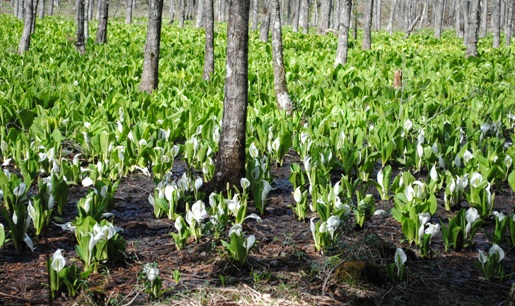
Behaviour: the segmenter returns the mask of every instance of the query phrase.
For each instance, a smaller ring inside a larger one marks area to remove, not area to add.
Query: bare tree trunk
[[[204,80],[209,80],[214,71],[214,5],[213,0],[205,0],[205,4],[203,21],[205,29],[205,50],[204,69],[203,76]]]
[[[270,4],[271,6],[270,0],[264,0],[263,6],[263,10],[264,14],[263,15],[263,19],[261,23],[260,32],[260,40],[263,42],[268,42],[269,35],[270,19]]]
[[[204,0],[198,0],[197,8],[196,25],[197,28],[200,28],[204,26],[203,24],[204,20],[203,16],[204,6]]]
[[[480,4],[481,8],[480,35],[481,38],[486,36],[487,34],[487,28],[488,8],[488,0],[481,0]]]
[[[347,63],[348,49],[348,42],[350,22],[351,18],[352,6],[352,0],[342,0],[341,5],[341,10],[340,23],[338,27],[338,40],[337,51],[336,55],[335,66],[341,65],[345,65]]]
[[[381,29],[381,0],[375,0],[374,11],[375,12],[374,16],[374,20],[375,30],[378,31]]]
[[[283,56],[282,35],[281,22],[280,7],[279,0],[271,0],[270,7],[273,22],[272,31],[272,42],[273,60],[274,82],[274,87],[279,110],[284,110],[287,114],[291,115],[293,111],[293,106],[289,96],[285,74],[285,70]]]
[[[252,30],[255,31],[257,30],[258,24],[258,14],[259,0],[252,0]]]
[[[395,9],[397,2],[396,0],[391,0],[391,8],[389,20],[387,28],[387,30],[390,34],[391,35],[393,31],[393,23],[395,11]]]
[[[126,19],[125,23],[128,24],[132,24],[132,4],[133,0],[126,0]]]
[[[295,5],[293,23],[293,32],[298,32],[299,24],[300,13],[301,5],[301,0],[293,0],[295,1],[294,4]]]
[[[320,34],[324,34],[326,31],[329,25],[329,16],[330,12],[331,0],[321,0],[320,17],[318,21],[317,33]]]
[[[87,11],[87,18],[88,20],[92,20],[93,18],[93,14],[94,4],[95,0],[88,0]],[[52,1],[54,0],[50,0]],[[135,3],[135,0],[134,1]]]
[[[85,0],[84,6],[85,4],[84,11],[84,23],[83,21],[84,29],[84,36],[85,42],[89,37],[89,15],[88,8],[92,0]]]
[[[371,35],[372,17],[374,2],[374,0],[367,0],[365,8],[364,17],[365,18],[363,28],[363,35],[362,50],[370,50],[371,48]]]
[[[31,27],[31,34],[34,34],[36,25],[36,17],[38,9],[38,0],[33,0],[33,9],[32,11],[33,15]]]
[[[29,1],[27,0],[17,0],[17,11],[16,9],[17,14],[16,15],[19,20],[25,20],[25,1]]]
[[[78,51],[82,54],[85,53],[85,37],[84,33],[85,11],[85,4],[84,0],[77,0],[76,7],[77,5],[77,38],[76,47]]]
[[[466,34],[468,30],[467,28],[469,24],[470,14],[471,14],[470,7],[470,0],[461,0],[462,4],[463,16],[464,34],[466,35]]]
[[[22,35],[19,46],[18,53],[21,54],[29,50],[30,46],[30,42],[32,30],[32,25],[34,21],[33,4],[33,0],[25,0],[25,12],[24,14],[25,18],[24,23],[24,27]]]
[[[456,0],[455,4],[455,8],[454,12],[455,16],[455,26],[458,37],[463,38],[464,36],[464,32],[462,14],[463,16],[461,1],[463,0]]]
[[[437,5],[435,9],[434,28],[434,34],[436,38],[440,39],[441,37],[443,22],[443,17],[444,13],[445,3],[446,0],[435,0],[437,1]]]
[[[225,188],[227,184],[236,185],[245,174],[246,127],[246,123],[248,99],[248,35],[249,13],[249,0],[231,0],[229,7],[229,14],[227,42],[226,74],[224,108],[223,113],[222,130],[219,145],[219,150],[216,161],[214,177],[209,189],[220,189]]]
[[[45,15],[45,0],[39,0],[39,4],[38,13],[39,19],[43,19]]]
[[[468,5],[468,9],[469,15],[467,19],[469,24],[466,27],[465,37],[466,55],[468,57],[477,57],[478,55],[477,48],[479,21],[480,10],[479,5],[479,0],[468,0],[469,4]]]
[[[170,16],[169,24],[172,24],[174,22],[175,12],[175,0],[170,0],[169,8],[169,12]]]
[[[421,20],[420,23],[420,27],[429,23],[429,0],[425,0],[424,3]]]
[[[492,22],[493,38],[493,48],[498,48],[500,45],[500,21],[501,17],[500,16],[501,0],[493,0]]]
[[[182,28],[184,27],[185,19],[185,1],[187,0],[179,0],[180,5],[179,14],[179,27]]]
[[[300,0],[301,2],[300,6],[299,21],[299,25],[302,29],[303,34],[308,34],[309,30],[309,0]]]
[[[506,46],[510,46],[513,32],[513,24],[515,16],[515,5],[513,1],[513,0],[507,4],[506,11],[505,32],[505,44]]]
[[[158,87],[158,73],[160,53],[160,43],[162,19],[163,0],[149,0],[149,9],[147,33],[144,52],[144,61],[141,82],[139,86],[139,89],[150,94],[155,89]]]
[[[99,4],[100,10],[99,21],[97,29],[96,41],[94,42],[97,44],[103,44],[107,43],[107,36],[108,16],[109,0],[102,0]]]

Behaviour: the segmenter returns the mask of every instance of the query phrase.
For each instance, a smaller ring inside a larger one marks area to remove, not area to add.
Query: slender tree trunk
[[[446,0],[436,0],[437,4],[435,9],[434,28],[434,34],[436,38],[440,39],[441,37],[442,30],[443,24],[443,17],[444,13],[445,3]]]
[[[270,1],[272,0],[264,0],[263,6],[263,10],[264,14],[263,15],[263,19],[261,23],[260,32],[260,40],[263,42],[268,42],[269,37],[270,17]]]
[[[49,9],[48,15],[49,14],[51,17],[53,14],[54,8],[54,4],[53,0],[50,0]]]
[[[252,30],[255,31],[257,30],[258,24],[258,14],[259,0],[252,0]]]
[[[180,5],[179,16],[179,27],[182,28],[184,27],[185,19],[185,1],[187,0],[179,0]]]
[[[33,11],[32,9],[33,16],[31,26],[31,34],[34,34],[36,26],[36,20],[38,8],[38,0],[32,0],[33,6]]]
[[[132,24],[132,1],[134,0],[126,0],[126,19],[125,23],[128,24]]]
[[[375,30],[377,31],[381,30],[381,0],[375,0],[374,11],[375,12],[374,16],[374,20]]]
[[[19,20],[25,20],[25,1],[29,1],[27,0],[17,0],[17,11],[16,9],[17,14],[16,15]]]
[[[97,44],[103,44],[107,43],[107,34],[108,20],[108,16],[109,0],[102,0],[99,4],[100,10],[99,21],[97,29],[96,41],[94,42]]]
[[[274,74],[274,88],[276,93],[276,97],[279,109],[286,111],[287,114],[291,115],[293,110],[293,106],[289,96],[285,74],[285,70],[283,56],[282,35],[281,22],[280,7],[279,0],[271,0],[271,4],[270,8],[272,15],[273,24],[272,31],[273,68]]]
[[[45,0],[39,0],[39,4],[38,13],[39,19],[43,19],[45,15]]]
[[[92,0],[85,0],[84,15],[84,23],[83,21],[84,27],[84,36],[85,42],[89,37],[89,15],[88,8]]]
[[[95,0],[88,0],[87,11],[87,18],[88,20],[92,20],[93,19],[93,15],[94,5]],[[132,1],[135,2],[135,1],[136,0]],[[54,0],[50,0],[52,1]]]
[[[493,38],[493,48],[498,48],[500,45],[500,11],[501,1],[503,0],[493,0],[492,22]]]
[[[467,19],[469,24],[466,27],[465,37],[466,55],[468,57],[477,57],[478,55],[477,48],[479,21],[480,10],[479,5],[479,0],[468,0],[469,4],[468,9],[469,15]]]
[[[363,35],[362,50],[370,50],[371,48],[371,37],[372,17],[374,1],[375,0],[367,0],[365,8],[364,19],[365,17],[363,28]]]
[[[204,15],[204,22],[205,32],[205,50],[204,69],[203,76],[204,80],[209,80],[214,72],[214,5],[213,0],[205,0]]]
[[[300,6],[299,21],[299,25],[302,29],[303,34],[308,34],[309,30],[309,0],[300,0],[301,2]]]
[[[335,66],[341,65],[345,65],[347,63],[348,49],[348,42],[350,22],[351,18],[352,6],[352,0],[341,0],[341,10],[340,23],[338,27],[338,40],[337,51],[336,55]]]
[[[317,33],[320,34],[324,34],[326,31],[329,25],[329,16],[330,12],[331,0],[321,0],[320,17],[318,21]]]
[[[389,20],[387,28],[387,30],[390,34],[391,35],[393,31],[393,23],[395,12],[395,10],[397,2],[396,0],[391,0],[391,8]]]
[[[175,0],[170,0],[169,8],[169,12],[170,16],[169,24],[172,24],[174,22],[175,12]]]
[[[249,0],[231,0],[229,7],[229,14],[227,42],[226,76],[225,87],[225,94],[221,137],[220,135],[219,150],[216,161],[215,170],[215,174],[213,179],[212,188],[219,190],[226,187],[227,184],[234,185],[239,184],[240,179],[245,175],[246,126],[248,95],[248,35],[249,13]]]
[[[429,0],[425,0],[423,8],[422,17],[420,24],[421,28],[424,24],[425,25],[429,24]]]
[[[468,31],[467,27],[469,26],[469,21],[471,13],[470,8],[470,0],[461,0],[462,4],[463,16],[464,34],[466,35],[467,31]]]
[[[295,1],[294,3],[295,7],[294,8],[293,27],[293,32],[298,32],[299,25],[299,21],[301,5],[301,0],[293,0]]]
[[[488,0],[481,0],[480,4],[481,6],[481,17],[480,36],[481,38],[486,36],[487,34],[487,28],[488,8]]]
[[[455,16],[455,26],[458,37],[462,38],[464,37],[464,33],[462,15],[463,15],[461,7],[462,7],[461,2],[463,0],[456,0],[455,4],[455,8],[454,12]]]
[[[24,26],[23,31],[19,46],[18,53],[21,54],[29,50],[30,46],[30,42],[32,30],[32,25],[34,21],[33,6],[33,0],[25,0],[25,10],[24,17],[25,15]]]
[[[205,5],[204,0],[198,0],[197,8],[196,25],[197,28],[200,28],[204,26],[203,24],[204,20],[203,16],[204,6]]]
[[[510,46],[513,33],[513,29],[514,25],[513,26],[515,15],[515,4],[512,0],[507,4],[506,11],[505,32],[505,44],[506,46]]]
[[[160,43],[162,19],[163,0],[149,0],[149,12],[146,42],[145,43],[144,61],[141,81],[139,89],[150,94],[155,89],[158,87],[158,72],[160,53]]]
[[[77,0],[76,7],[77,5],[77,38],[76,47],[78,51],[82,54],[85,53],[85,37],[84,33],[85,11],[85,4],[84,0]]]

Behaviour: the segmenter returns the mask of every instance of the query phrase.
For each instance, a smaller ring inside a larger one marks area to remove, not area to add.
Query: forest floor
[[[173,222],[167,219],[155,219],[147,197],[153,192],[154,184],[150,178],[135,173],[122,180],[117,190],[114,224],[124,229],[122,235],[127,241],[127,257],[119,264],[107,263],[98,273],[90,275],[87,288],[74,298],[60,296],[53,302],[57,305],[137,305],[146,304],[179,305],[423,305],[512,305],[513,299],[511,279],[501,283],[487,283],[474,265],[477,260],[477,249],[487,250],[490,246],[486,234],[494,228],[493,221],[475,235],[473,248],[459,252],[451,251],[445,252],[441,236],[435,238],[432,244],[434,255],[428,259],[420,259],[417,249],[403,242],[400,224],[390,216],[373,216],[363,229],[354,229],[352,218],[346,221],[335,245],[323,253],[315,252],[308,219],[299,222],[292,212],[292,186],[288,180],[290,163],[299,159],[289,156],[281,167],[272,167],[275,188],[269,195],[267,212],[260,222],[253,220],[244,222],[244,233],[256,235],[257,242],[246,264],[240,268],[229,262],[226,252],[219,242],[207,237],[197,242],[189,241],[185,249],[177,252],[170,233],[175,230]],[[76,258],[74,235],[52,224],[45,236],[35,243],[35,251],[18,254],[9,242],[0,251],[0,305],[26,305],[49,304],[47,274],[44,261],[57,249],[62,249],[66,259]],[[157,262],[166,292],[160,301],[150,300],[138,278],[144,263]],[[395,284],[387,280],[385,264],[393,262],[396,247],[403,247],[408,252],[407,281]],[[496,210],[512,213],[514,194],[507,189],[496,194]],[[77,186],[71,191],[64,218],[71,221],[76,214],[76,201],[85,195],[85,189]],[[514,271],[515,251],[505,248],[506,257],[504,262],[507,274]],[[451,214],[440,208],[432,218],[432,222],[445,221]],[[377,209],[389,210],[394,205],[392,201],[377,200]],[[180,279],[177,284],[173,275],[176,270],[180,272]],[[248,213],[256,212],[250,201]]]

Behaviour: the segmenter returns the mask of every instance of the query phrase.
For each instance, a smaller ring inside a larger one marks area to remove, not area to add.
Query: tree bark
[[[456,0],[455,5],[454,13],[455,15],[455,26],[458,37],[463,38],[464,36],[464,31],[462,15],[463,15],[461,1],[463,0]]]
[[[298,0],[300,1],[299,24],[299,25],[302,29],[302,33],[304,34],[308,34],[309,30],[309,0]]]
[[[501,4],[501,0],[493,0],[492,22],[493,40],[493,48],[498,48],[500,45],[500,21],[501,17],[500,14]]]
[[[506,4],[506,9],[505,28],[505,44],[506,46],[510,46],[513,33],[513,24],[515,16],[515,4],[513,0]]]
[[[437,5],[435,9],[434,28],[434,34],[436,38],[440,39],[441,37],[443,22],[443,17],[444,13],[445,3],[446,0],[437,0]]]
[[[481,38],[486,36],[487,34],[487,28],[488,8],[488,0],[481,0],[480,4],[481,6],[481,17],[480,36]]]
[[[293,22],[292,29],[293,32],[298,32],[299,25],[299,21],[301,4],[301,0],[293,0],[295,1],[294,4],[295,5],[294,10]]]
[[[464,32],[465,36],[468,30],[467,28],[468,26],[470,21],[469,21],[471,13],[470,6],[471,5],[470,0],[461,0],[462,4],[461,4],[463,12],[463,18]]]
[[[389,22],[387,28],[387,30],[390,34],[391,35],[393,31],[393,22],[395,13],[395,9],[397,2],[396,0],[392,0],[391,3],[391,9],[390,13]],[[439,0],[441,1],[443,0]]]
[[[180,7],[179,12],[179,27],[182,28],[184,27],[185,19],[185,1],[187,0],[179,0]]]
[[[101,0],[99,4],[99,23],[98,23],[96,39],[95,43],[98,44],[103,44],[107,43],[107,34],[108,18],[109,0]]]
[[[364,17],[365,18],[363,28],[363,35],[362,50],[370,50],[371,48],[371,39],[372,17],[374,1],[375,0],[367,0],[365,8]]]
[[[205,5],[204,0],[198,0],[197,8],[196,25],[197,28],[200,28],[204,26],[203,23],[204,22],[203,13],[205,9],[204,6]]]
[[[45,0],[39,0],[38,14],[39,18],[39,19],[43,19],[45,15]]]
[[[252,30],[255,31],[257,30],[258,24],[258,14],[259,0],[252,0]]]
[[[24,17],[25,15],[24,26],[23,31],[19,46],[18,53],[21,54],[29,50],[30,46],[30,42],[33,24],[34,20],[33,5],[33,0],[24,0],[25,8]]]
[[[205,0],[204,9],[204,15],[203,20],[205,31],[205,52],[204,65],[203,80],[209,80],[214,71],[214,5],[213,0]]]
[[[351,18],[352,6],[352,0],[341,0],[341,10],[340,23],[338,26],[338,41],[336,58],[335,62],[335,66],[341,65],[345,65],[347,63],[348,49],[348,42],[350,22]]]
[[[219,150],[216,161],[215,168],[215,175],[211,186],[218,190],[225,188],[227,184],[236,185],[245,174],[246,124],[248,97],[248,36],[249,14],[249,0],[231,0],[229,7],[229,14],[227,42],[226,74],[224,108],[223,112],[222,129],[219,145]]]
[[[465,37],[466,55],[468,57],[477,57],[478,55],[477,48],[479,21],[480,10],[479,5],[479,0],[468,0],[469,2],[468,9],[469,15],[467,19],[468,23],[466,27]]]
[[[144,62],[141,81],[139,89],[150,94],[155,89],[158,87],[158,72],[160,53],[160,43],[162,19],[163,0],[149,0],[149,10],[147,34],[145,45]]]
[[[132,24],[132,1],[134,0],[126,0],[126,19],[125,23],[128,24]]]
[[[422,27],[422,25],[428,24],[429,20],[429,0],[425,0],[424,4],[423,9],[422,15],[420,23],[420,27]]]
[[[29,1],[27,0],[17,0],[16,5],[17,3],[16,15],[19,20],[25,20],[25,1]]]
[[[270,7],[271,3],[269,2],[272,0],[264,0],[263,7],[263,19],[261,23],[260,32],[260,40],[263,42],[268,42],[269,37],[270,17]]]
[[[274,82],[274,88],[276,92],[276,97],[279,109],[284,110],[287,114],[291,115],[293,111],[293,106],[289,96],[285,74],[285,70],[283,56],[282,35],[281,22],[280,7],[279,0],[271,0],[271,10],[273,23],[272,30],[272,42],[273,60]]]
[[[374,6],[374,13],[375,11],[374,18],[375,30],[378,31],[381,29],[381,0],[375,0],[376,2]]]
[[[331,0],[321,0],[320,17],[318,21],[317,33],[320,34],[325,34],[329,25],[329,19],[331,3]]]
[[[169,8],[169,12],[170,16],[169,24],[172,24],[174,22],[175,12],[175,0],[170,0]]]
[[[77,0],[76,7],[77,5],[77,38],[76,47],[78,51],[82,54],[85,53],[85,37],[84,33],[85,11],[85,4],[84,0]]]

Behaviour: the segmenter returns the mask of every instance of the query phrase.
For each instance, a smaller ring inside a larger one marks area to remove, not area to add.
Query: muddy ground
[[[86,288],[75,298],[60,296],[53,303],[57,305],[135,305],[148,304],[181,305],[339,305],[510,305],[513,296],[510,292],[512,281],[488,283],[474,266],[479,248],[487,251],[490,245],[486,234],[493,230],[494,223],[490,222],[475,237],[475,244],[470,250],[445,252],[441,235],[433,240],[434,257],[429,259],[420,259],[417,249],[403,242],[400,224],[390,216],[373,216],[364,229],[354,229],[352,218],[342,225],[342,232],[334,246],[323,253],[315,252],[308,220],[298,221],[292,212],[292,187],[288,180],[291,162],[296,162],[298,158],[289,156],[282,167],[272,167],[275,188],[269,195],[269,206],[261,222],[252,220],[244,222],[244,233],[256,235],[257,243],[248,261],[242,268],[232,264],[220,243],[209,237],[202,238],[198,243],[190,241],[185,250],[177,251],[169,233],[175,230],[172,222],[167,219],[155,219],[148,198],[154,187],[152,179],[136,172],[122,179],[116,193],[115,225],[124,229],[123,236],[127,241],[126,258],[120,263],[108,263],[96,274],[90,275]],[[66,259],[77,258],[74,250],[75,236],[52,224],[46,233],[37,241],[34,253],[28,251],[18,254],[10,242],[0,249],[0,305],[26,305],[49,304],[45,259],[57,249],[62,249]],[[143,286],[138,277],[143,265],[150,262],[157,262],[166,292],[161,300],[153,301],[142,291]],[[406,282],[395,284],[386,279],[385,264],[393,262],[393,255],[397,247],[408,249],[407,278]],[[512,214],[514,194],[508,187],[496,193],[496,210]],[[76,202],[86,194],[86,189],[77,186],[72,188],[64,218],[71,221],[76,213]],[[512,273],[515,251],[503,245],[506,252],[505,265],[506,273]],[[431,221],[446,221],[451,214],[440,208]],[[377,209],[390,210],[393,206],[393,201],[380,201],[376,194]],[[177,284],[173,275],[176,270],[180,272],[180,280]],[[256,212],[251,204],[247,213]]]

